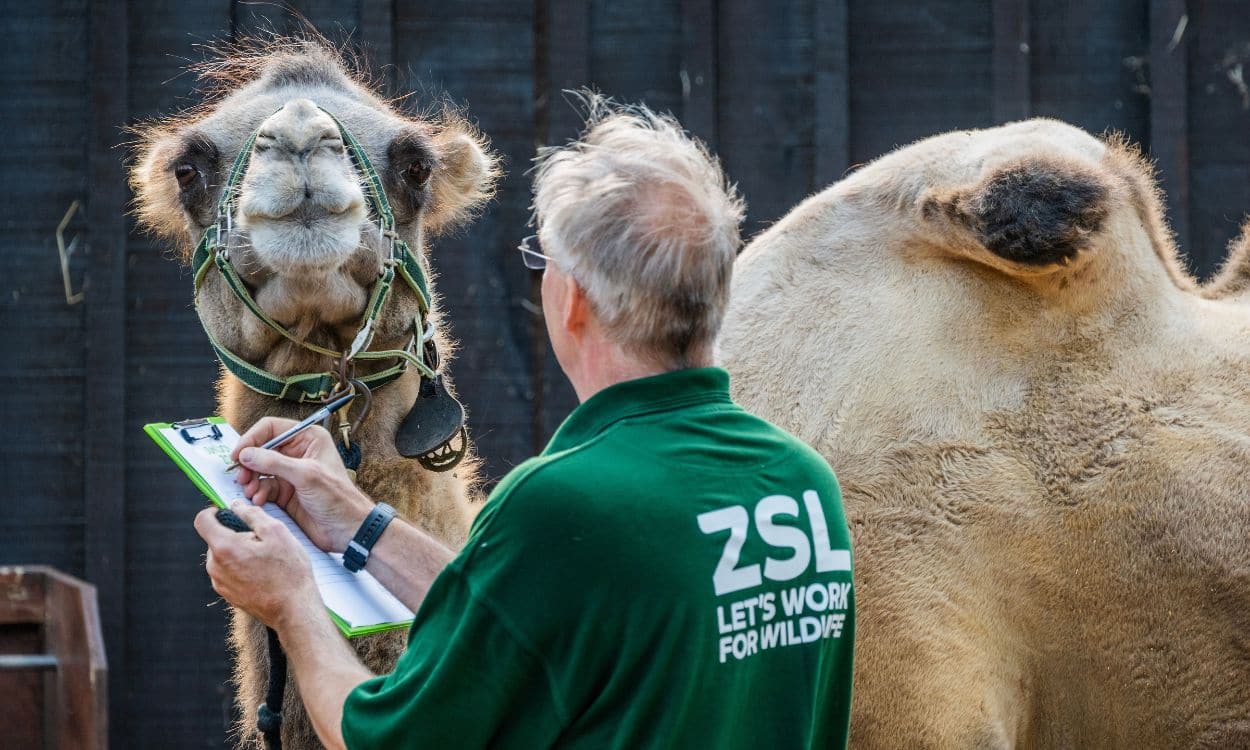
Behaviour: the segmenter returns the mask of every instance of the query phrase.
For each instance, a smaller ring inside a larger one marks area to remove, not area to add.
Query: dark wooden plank
[[[997,124],[1028,118],[1030,109],[1030,0],[993,0],[992,7],[993,29],[993,119]]]
[[[581,88],[591,83],[590,19],[590,4],[579,0],[536,0],[537,21],[536,32],[538,36],[536,68],[539,116],[538,123],[540,140],[547,144],[557,144],[576,136],[581,127],[581,116],[575,108],[569,105],[563,92]]]
[[[590,3],[589,30],[590,80],[603,92],[623,102],[640,102],[659,112],[682,113],[683,104],[681,79],[683,62],[682,48],[684,36],[681,0],[634,0],[629,3],[602,0]]]
[[[132,231],[127,247],[127,368],[126,373],[127,599],[129,649],[122,691],[112,693],[116,705],[143,706],[157,694],[173,709],[150,712],[126,729],[128,747],[231,747],[229,725],[232,719],[225,607],[204,605],[217,599],[203,570],[203,545],[189,524],[205,499],[141,430],[143,423],[206,415],[215,412],[213,385],[219,369],[191,307],[192,287],[189,271],[173,259],[170,249]],[[231,24],[230,0],[204,0],[191,4],[174,0],[147,3],[130,21],[129,108],[133,121],[161,117],[196,103],[193,78],[182,71],[187,61],[202,56],[197,44],[225,35]]]
[[[232,0],[230,33],[232,37],[237,38],[248,36],[291,33],[299,26],[290,3],[276,0]]]
[[[572,106],[564,91],[578,89],[591,84],[590,4],[573,0],[537,0],[535,35],[535,141],[540,144],[560,145],[577,136],[582,127],[582,114]],[[538,452],[577,403],[576,397],[550,349],[541,310],[540,277],[536,275],[531,278],[528,292],[530,316],[528,364],[530,372],[531,426],[529,440],[531,453]]]
[[[851,163],[863,163],[899,146],[945,130],[987,126],[993,123],[992,88],[993,22],[989,3],[972,4],[961,0],[898,0],[888,3],[854,0],[850,3]]]
[[[127,120],[128,5],[121,3],[91,3],[89,16],[90,32],[89,51],[91,124],[89,142],[87,215],[91,229],[86,282],[86,370],[92,375],[86,380],[84,430],[86,503],[85,578],[98,587],[102,623],[107,650],[114,669],[110,676],[112,691],[119,694],[125,673],[126,513],[125,460],[126,286],[125,178],[121,160],[122,126]],[[113,745],[122,747],[127,718],[123,709],[112,726]]]
[[[350,39],[358,39],[358,32],[360,24],[362,0],[287,0],[295,16],[291,24],[294,28],[309,24],[321,34],[336,43],[340,44]]]
[[[394,21],[395,5],[394,0],[360,0],[360,18],[357,37],[373,69],[388,87],[395,85],[396,77],[394,46]]]
[[[829,0],[816,3],[814,28],[815,38],[815,69],[814,114],[815,164],[812,189],[819,190],[839,179],[849,165],[849,136],[850,132],[849,109],[849,9],[847,0]]]
[[[778,4],[755,0],[724,0],[718,4],[718,151],[730,177],[738,182],[749,204],[749,218],[742,231],[748,237],[784,214],[813,188],[815,159],[813,78],[813,3],[808,1]]]
[[[1030,7],[1032,70],[1032,114],[1059,118],[1096,133],[1111,129],[1123,132],[1136,142],[1143,143],[1148,140],[1150,113],[1147,64],[1150,47],[1147,4],[1139,0],[1108,0],[1104,2],[1065,3],[1036,2]]]
[[[1160,182],[1165,194],[1168,218],[1182,250],[1190,247],[1189,225],[1188,44],[1186,30],[1189,20],[1185,0],[1150,0],[1150,151],[1157,164]]]
[[[533,453],[529,339],[534,319],[529,300],[531,280],[514,248],[528,231],[529,180],[524,176],[534,150],[534,11],[531,5],[497,0],[478,2],[463,0],[433,7],[414,1],[396,2],[395,49],[404,89],[420,93],[414,105],[427,107],[440,92],[467,106],[467,113],[491,138],[493,147],[505,158],[506,177],[501,181],[495,200],[466,228],[431,241],[431,264],[438,275],[437,288],[442,297],[443,320],[461,345],[449,370],[469,413],[470,434],[484,460],[487,477],[495,480]]]
[[[1250,98],[1250,19],[1244,3],[1235,0],[1211,0],[1188,4],[1188,23],[1184,41],[1188,46],[1188,120],[1190,168],[1190,260],[1193,270],[1204,277],[1212,274],[1225,257],[1228,242],[1235,237],[1250,210],[1246,188],[1250,183]]]
[[[8,33],[0,55],[0,122],[5,123],[6,148],[0,158],[0,219],[5,267],[0,288],[0,390],[10,396],[0,399],[0,421],[20,431],[21,439],[0,441],[0,464],[10,470],[0,493],[0,563],[48,563],[79,574],[83,573],[83,397],[84,391],[83,304],[69,305],[65,300],[53,232],[71,203],[86,197],[88,123],[87,7],[85,2],[28,3],[5,0],[0,6]],[[67,240],[80,235],[80,243],[69,264],[75,289],[81,289],[88,227],[86,212],[79,210],[68,228]]]
[[[681,0],[681,60],[682,105],[680,115],[687,130],[704,141],[712,150],[716,148],[717,94],[716,39],[716,0]]]

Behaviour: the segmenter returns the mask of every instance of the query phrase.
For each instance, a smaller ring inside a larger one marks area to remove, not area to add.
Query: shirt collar
[[[626,418],[706,403],[732,403],[729,393],[729,373],[718,366],[677,370],[614,384],[596,393],[576,408],[561,424],[542,455],[547,455],[574,447],[591,439],[611,425]]]

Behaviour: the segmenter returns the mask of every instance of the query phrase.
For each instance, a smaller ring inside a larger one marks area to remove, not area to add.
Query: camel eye
[[[182,188],[190,188],[194,183],[199,173],[198,169],[192,164],[185,163],[177,166],[174,171],[177,180]]]
[[[415,162],[409,166],[405,172],[405,178],[410,184],[419,189],[423,187],[429,179],[431,175],[431,169],[427,164],[420,162]]]

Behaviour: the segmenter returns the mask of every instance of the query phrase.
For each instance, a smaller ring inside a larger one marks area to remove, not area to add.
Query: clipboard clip
[[[222,433],[217,424],[210,422],[207,417],[198,419],[187,420],[171,423],[171,427],[178,430],[184,441],[190,444],[194,444],[198,441],[207,439],[218,440],[222,439]],[[196,435],[192,435],[192,431],[203,428],[210,428],[208,433]]]

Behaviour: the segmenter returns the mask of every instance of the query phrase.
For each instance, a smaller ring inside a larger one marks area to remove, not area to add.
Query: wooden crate
[[[107,747],[107,668],[94,587],[43,565],[0,567],[0,696],[4,696],[0,719],[0,743],[9,748],[46,748],[83,749]]]

